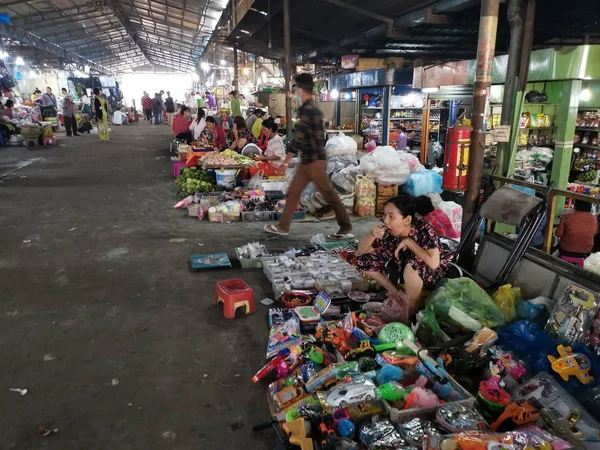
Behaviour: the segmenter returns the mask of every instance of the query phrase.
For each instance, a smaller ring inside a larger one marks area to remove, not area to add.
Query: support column
[[[519,122],[523,107],[527,87],[529,66],[532,47],[536,4],[536,0],[527,0],[523,33],[521,57],[518,79],[518,85],[514,103],[515,107],[512,113],[512,122],[510,144],[510,154],[504,156],[504,168],[503,172],[507,174],[507,177],[514,177],[514,169],[518,147]]]
[[[521,15],[521,0],[509,0],[507,11],[507,15],[511,30],[506,75],[501,114],[501,124],[510,126],[514,107],[518,64],[519,66],[522,47],[523,31],[523,27]],[[510,148],[510,142],[502,143],[498,144],[496,163],[498,167],[496,174],[500,176],[505,176],[505,161]]]
[[[488,91],[491,87],[492,65],[495,49],[498,18],[499,0],[482,0],[481,14],[478,38],[478,44],[475,81],[474,85],[472,123],[473,131],[471,137],[469,161],[467,175],[467,189],[465,193],[465,201],[463,213],[463,229],[466,228],[478,205],[483,174],[485,143],[485,134],[484,127],[485,109]]]
[[[234,75],[233,81],[233,85],[235,90],[239,90],[239,86],[238,77],[239,73],[238,60],[237,45],[235,45],[233,51],[233,64],[234,72],[233,77]]]
[[[573,151],[573,145],[576,123],[577,112],[579,105],[579,98],[582,86],[582,80],[570,80],[563,82],[563,86],[561,98],[561,102],[556,111],[557,118],[555,118],[556,130],[556,141],[552,166],[551,180],[555,182],[557,189],[566,190],[572,161]],[[565,197],[557,197],[555,211],[556,217],[563,214]],[[554,216],[548,220],[554,220]]]
[[[284,48],[284,87],[286,98],[286,126],[288,143],[292,141],[292,129],[293,125],[290,81],[292,76],[291,38],[290,15],[290,0],[283,0],[283,8]]]

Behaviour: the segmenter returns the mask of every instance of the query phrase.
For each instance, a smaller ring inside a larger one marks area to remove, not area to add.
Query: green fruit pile
[[[199,169],[194,166],[189,168],[184,168],[175,182],[178,187],[178,195],[184,197],[191,195],[197,192],[209,192],[213,191],[212,179],[205,170]]]
[[[596,172],[594,171],[588,171],[590,172],[585,172],[577,176],[576,181],[583,182],[591,182],[595,180],[596,176]]]

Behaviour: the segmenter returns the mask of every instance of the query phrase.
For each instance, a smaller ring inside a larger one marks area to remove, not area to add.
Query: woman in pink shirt
[[[177,115],[173,121],[173,128],[174,134],[176,139],[184,141],[190,145],[193,139],[192,133],[189,129],[192,122],[190,108],[186,106],[183,106],[179,115]]]

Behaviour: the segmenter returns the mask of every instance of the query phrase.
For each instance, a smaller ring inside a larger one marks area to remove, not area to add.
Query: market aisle
[[[96,137],[60,138],[58,147],[36,151],[0,147],[0,180],[0,293],[0,337],[4,350],[0,382],[0,448],[31,449],[122,449],[273,448],[273,435],[269,430],[258,436],[252,434],[251,425],[268,418],[264,385],[252,385],[250,379],[263,360],[267,331],[264,307],[257,302],[272,293],[260,270],[243,273],[237,270],[191,274],[187,268],[187,257],[194,252],[228,251],[251,240],[265,239],[260,225],[199,223],[170,208],[175,201],[171,166],[166,157],[170,134],[167,128],[143,124],[113,129],[111,145],[99,144]],[[212,304],[215,281],[220,278],[242,276],[255,290],[258,314],[228,322]],[[334,230],[334,222],[326,224],[295,224],[296,237],[271,246],[305,244],[312,233]],[[41,423],[60,429],[57,435],[41,439],[36,429]],[[25,396],[9,391],[10,387],[29,389]],[[368,221],[359,223],[362,230],[370,227]],[[181,238],[189,239],[181,244],[169,240]]]

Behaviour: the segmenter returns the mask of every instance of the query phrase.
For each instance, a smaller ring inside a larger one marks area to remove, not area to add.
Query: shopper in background
[[[268,119],[263,122],[263,133],[269,138],[268,143],[263,155],[253,155],[256,162],[250,169],[250,172],[252,176],[262,170],[265,176],[275,176],[279,175],[281,167],[285,158],[285,145],[282,138],[277,133],[278,126],[273,120]]]
[[[84,92],[81,97],[80,99],[82,108],[82,113],[85,114],[89,114],[91,109],[91,101],[87,94],[87,93]]]
[[[230,147],[233,150],[239,153],[241,153],[244,148],[248,144],[257,142],[248,128],[242,116],[237,116],[233,118],[233,140]]]
[[[246,118],[246,124],[249,130],[253,132],[253,127],[258,117],[257,112],[259,111],[256,109],[254,109],[250,111],[250,115]]]
[[[173,126],[173,116],[175,112],[175,106],[174,101],[169,91],[167,91],[167,97],[165,101],[165,105],[167,118],[167,122],[170,128]]]
[[[47,107],[54,106],[52,107],[57,108],[57,101],[55,96],[52,92],[52,90],[50,87],[46,87],[46,91],[41,97],[41,102],[42,106]]]
[[[230,92],[230,106],[231,114],[233,117],[242,116],[241,110],[240,97],[238,90],[234,90]]]
[[[406,128],[402,126],[399,127],[400,131],[398,138],[398,143],[396,149],[399,150],[406,150],[407,148],[407,141]]]
[[[188,145],[193,141],[192,133],[190,130],[192,122],[190,108],[183,106],[180,112],[175,118],[173,124],[173,129],[174,135],[176,139],[185,141]]]
[[[79,136],[77,129],[77,122],[75,117],[75,113],[73,101],[68,97],[66,97],[63,102],[63,110],[62,112],[65,130],[68,137],[72,136]]]
[[[152,103],[152,99],[145,90],[143,97],[142,95],[141,103],[145,119],[145,120],[150,122],[152,119],[152,111],[153,107]]]
[[[221,125],[225,133],[228,133],[233,127],[233,121],[231,117],[229,116],[229,112],[226,108],[222,108],[220,111],[218,118],[218,124]]]
[[[30,98],[32,102],[38,102],[40,99],[42,94],[40,90],[36,87],[32,94]]]
[[[94,93],[94,105],[97,123],[98,134],[100,141],[108,143],[109,141],[108,115],[107,110],[107,101],[106,97],[102,94],[102,90],[96,87],[93,91]]]
[[[217,105],[216,102],[215,97],[208,91],[205,92],[205,98],[209,109],[215,109]]]
[[[560,256],[579,258],[583,258],[588,257],[594,246],[594,238],[598,231],[598,225],[597,218],[591,212],[592,204],[581,200],[575,200],[574,205],[575,210],[573,213],[565,214],[561,217],[559,225],[555,233],[556,236],[560,238],[559,245],[559,252]]]
[[[205,100],[201,93],[202,92],[197,92],[196,95],[196,107],[199,109],[204,108],[205,104]]]
[[[259,138],[263,130],[263,118],[265,114],[262,110],[258,109],[257,111],[256,109],[256,114],[257,118],[252,127],[249,126],[249,128],[256,139],[260,139]]]
[[[193,140],[199,139],[202,132],[206,126],[205,113],[203,109],[199,109],[195,120],[193,120],[189,126],[189,129],[192,133]]]
[[[154,117],[154,123],[155,125],[159,125],[163,123],[162,116],[163,106],[163,102],[161,98],[159,93],[155,93],[155,95],[153,99],[152,100],[152,110]]]
[[[212,136],[212,142],[214,147],[218,150],[222,150],[226,148],[227,143],[223,127],[221,125],[217,124],[215,118],[211,116],[205,118],[206,124],[205,130],[203,130],[203,135],[209,136],[209,131]]]
[[[300,154],[300,164],[297,168],[293,179],[289,186],[285,208],[278,225],[266,225],[264,230],[270,233],[288,236],[293,215],[296,210],[302,192],[309,183],[313,182],[326,201],[334,210],[339,228],[338,232],[328,237],[331,239],[340,240],[353,238],[352,232],[352,225],[344,205],[332,185],[327,170],[326,154],[324,149],[325,141],[322,112],[314,105],[312,98],[314,83],[311,75],[304,73],[296,76],[295,95],[303,103],[298,112],[299,121],[295,129],[294,138],[287,156],[282,166],[284,172],[290,161],[296,154]]]
[[[62,88],[61,91],[62,103],[66,98],[70,98],[70,97],[66,88]]]
[[[13,109],[14,105],[14,101],[12,99],[8,99],[5,104],[4,115],[10,119],[12,119],[14,118]]]

